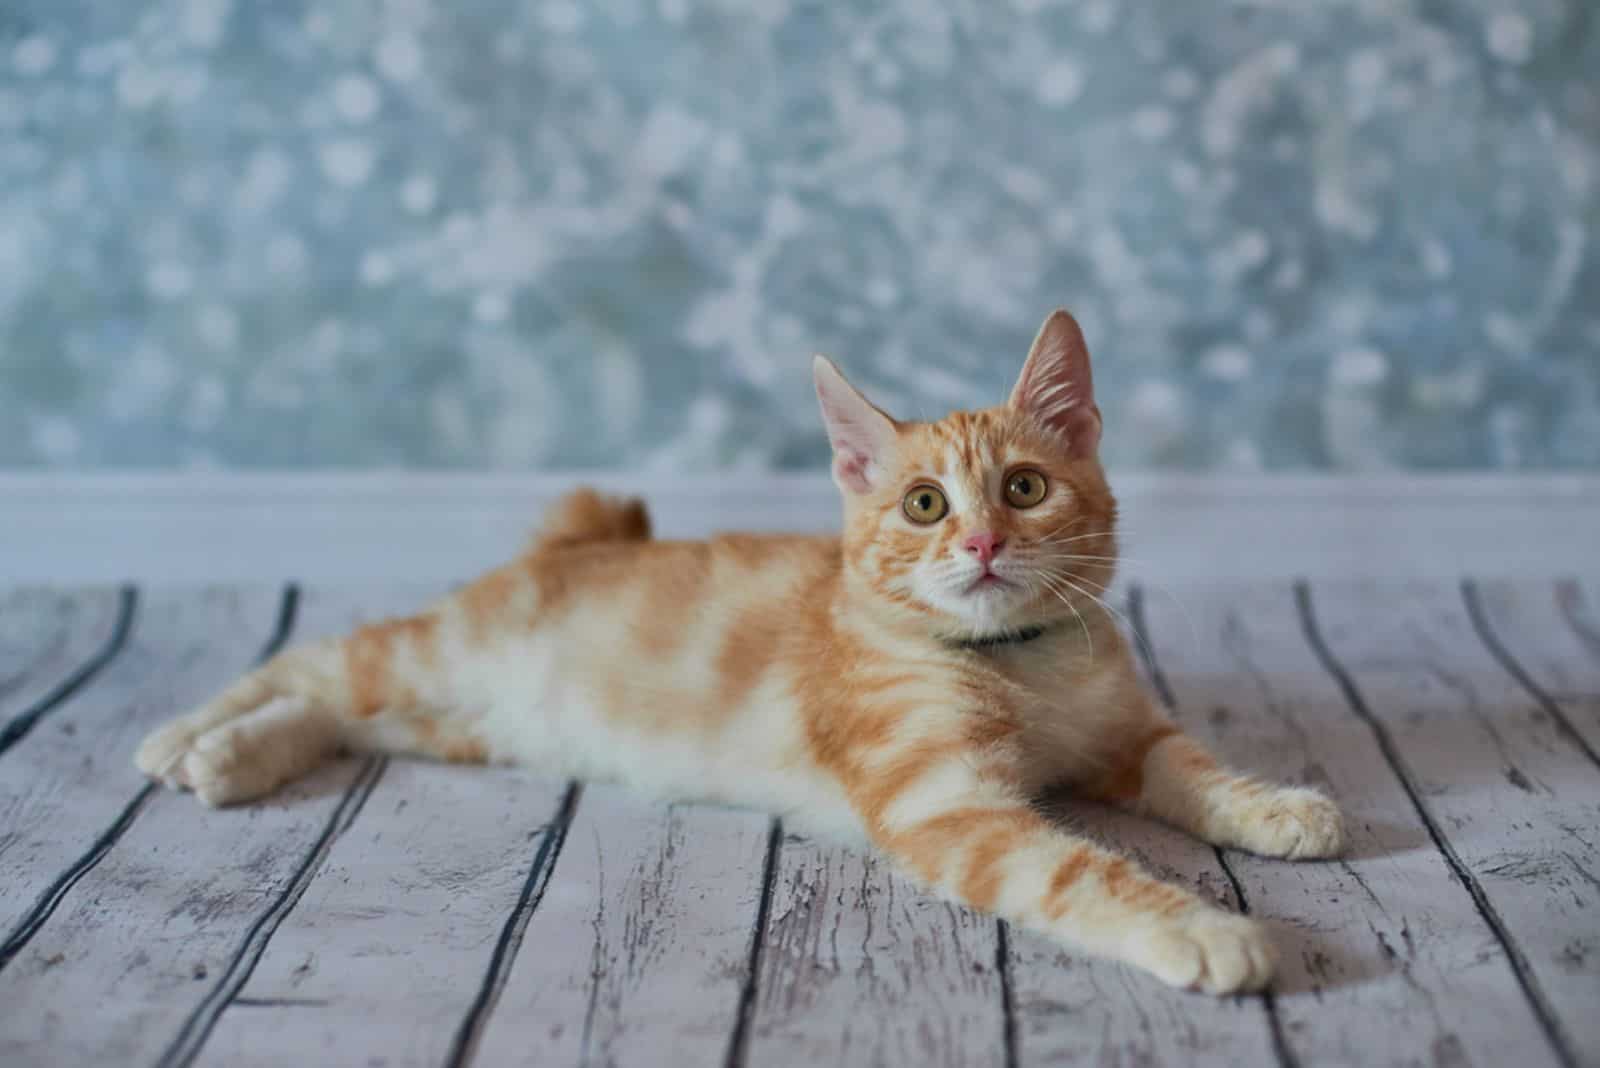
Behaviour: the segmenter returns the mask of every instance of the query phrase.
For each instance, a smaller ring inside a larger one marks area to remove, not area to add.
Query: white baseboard
[[[0,583],[233,582],[291,579],[320,583],[459,580],[503,560],[520,545],[548,502],[573,485],[587,483],[648,498],[661,536],[696,536],[720,529],[827,531],[838,526],[837,493],[825,476],[733,473],[697,476],[386,473],[182,474],[0,474]],[[1160,583],[1283,577],[1457,578],[1465,575],[1539,578],[1600,575],[1600,476],[1211,476],[1132,474],[1112,479],[1123,503],[1126,573]]]

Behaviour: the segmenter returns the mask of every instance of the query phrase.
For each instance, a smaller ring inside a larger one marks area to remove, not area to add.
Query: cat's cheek
[[[963,618],[959,597],[954,596],[949,590],[914,572],[908,585],[907,591],[912,597],[936,612],[959,619]]]

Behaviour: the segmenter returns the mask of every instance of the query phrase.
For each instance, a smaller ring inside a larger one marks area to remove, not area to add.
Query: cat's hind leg
[[[263,705],[197,736],[165,780],[191,789],[202,802],[213,806],[258,798],[316,768],[341,748],[342,740],[337,720],[305,697],[274,697]]]
[[[141,772],[174,788],[185,786],[183,764],[198,738],[211,730],[249,713],[273,699],[275,692],[268,666],[251,672],[196,710],[167,722],[144,738],[135,755],[135,764]]]
[[[196,710],[160,728],[143,740],[134,760],[140,770],[172,787],[192,789],[208,805],[252,800],[306,774],[342,750],[414,754],[452,761],[483,762],[487,752],[461,713],[450,705],[447,666],[438,648],[441,617],[429,614],[364,626],[343,640],[321,642],[286,650]]]

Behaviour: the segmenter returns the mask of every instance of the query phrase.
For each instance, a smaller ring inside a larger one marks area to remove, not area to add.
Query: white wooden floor
[[[792,835],[759,813],[647,803],[615,788],[540,780],[527,774],[380,760],[347,761],[261,805],[217,812],[141,781],[130,761],[139,736],[277,647],[415,605],[424,592],[380,584],[362,588],[27,588],[0,597],[0,1065],[627,1065],[1456,1064],[1600,1065],[1600,582],[1481,580],[1459,583],[1239,583],[1177,592],[1132,586],[1123,606],[1146,646],[1151,683],[1180,720],[1245,768],[1329,789],[1349,813],[1353,848],[1342,862],[1288,864],[1205,847],[1161,827],[1065,804],[1062,816],[1139,855],[1156,870],[1272,923],[1283,949],[1283,978],[1272,995],[1218,1001],[1181,992],[919,894],[869,855]]]

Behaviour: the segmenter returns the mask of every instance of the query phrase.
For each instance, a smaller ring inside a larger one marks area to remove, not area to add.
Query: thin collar
[[[1004,647],[1024,644],[1034,641],[1054,629],[1054,624],[1047,625],[1031,625],[1012,631],[977,637],[954,639],[947,639],[947,644],[954,648],[972,651],[984,651]]]

